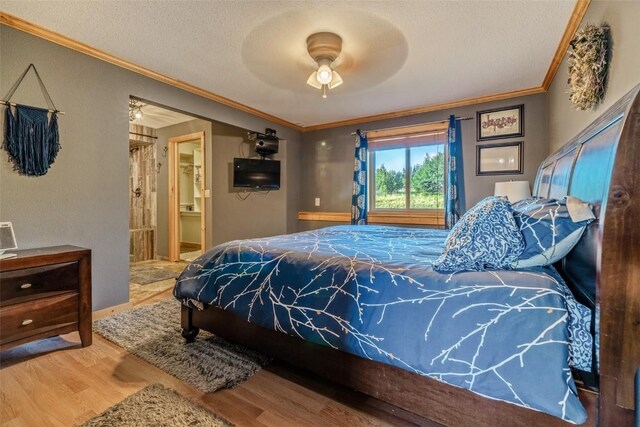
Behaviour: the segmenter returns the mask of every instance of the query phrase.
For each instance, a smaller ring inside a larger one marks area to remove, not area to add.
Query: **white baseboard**
[[[93,321],[121,312],[129,310],[133,307],[130,301],[122,304],[95,311],[93,311],[92,316]]]

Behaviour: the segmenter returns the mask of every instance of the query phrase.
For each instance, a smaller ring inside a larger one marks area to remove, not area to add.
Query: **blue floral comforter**
[[[446,231],[379,226],[339,226],[276,237],[228,242],[213,249],[190,264],[177,280],[174,295],[185,304],[200,309],[206,304],[229,310],[250,322],[308,340],[401,368],[470,390],[481,395],[545,412],[577,424],[586,421],[586,413],[578,399],[569,364],[588,363],[584,358],[591,354],[588,310],[575,301],[561,278],[552,267],[474,272],[439,273],[432,270],[431,264],[441,254]]]

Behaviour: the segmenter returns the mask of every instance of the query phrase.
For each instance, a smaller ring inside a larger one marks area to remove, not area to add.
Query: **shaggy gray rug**
[[[124,427],[191,427],[196,426],[229,427],[234,426],[230,422],[190,401],[173,390],[158,384],[153,384],[128,397],[82,425],[81,427],[111,427],[115,426]]]
[[[130,273],[130,282],[142,285],[144,285],[178,277],[179,273],[169,270],[145,266],[131,266]]]
[[[201,331],[195,342],[187,344],[181,335],[180,320],[180,303],[174,299],[144,306],[95,321],[93,327],[95,332],[172,375],[206,393],[213,392],[221,388],[234,387],[251,376],[271,359],[243,347],[231,344],[205,331]]]

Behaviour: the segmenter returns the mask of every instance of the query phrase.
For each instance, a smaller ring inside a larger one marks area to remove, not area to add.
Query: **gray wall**
[[[599,24],[605,21],[610,24],[613,43],[613,50],[610,67],[607,91],[603,103],[594,110],[582,111],[576,110],[573,103],[569,101],[567,91],[568,67],[565,57],[547,95],[549,124],[549,135],[551,151],[558,149],[604,112],[609,107],[636,85],[640,83],[640,1],[592,1],[581,24]]]
[[[93,309],[99,309],[127,302],[129,298],[128,274],[129,260],[128,202],[128,102],[130,95],[145,99],[202,117],[213,119],[246,129],[259,130],[269,127],[276,129],[279,136],[287,140],[287,147],[299,144],[301,136],[298,132],[183,91],[7,27],[0,26],[0,93],[5,94],[30,62],[36,65],[57,106],[67,113],[60,118],[60,137],[62,148],[54,165],[47,175],[38,178],[21,176],[14,172],[3,150],[0,160],[0,220],[13,222],[20,247],[29,248],[70,243],[90,248],[93,252]],[[35,77],[31,74],[15,95],[13,101],[35,105],[45,105]],[[296,221],[290,214],[297,211],[298,194],[282,194],[283,202],[294,206],[283,206],[276,214],[284,213],[288,231],[293,231]],[[286,180],[300,181],[299,168],[295,161],[286,166]],[[255,220],[253,211],[237,211],[249,222]],[[298,185],[292,185],[290,191],[297,191]]]
[[[168,204],[169,158],[162,156],[164,147],[167,147],[169,138],[204,131],[205,135],[205,189],[212,189],[212,159],[214,155],[212,148],[212,122],[199,119],[194,120],[158,129],[157,130],[157,161],[162,164],[158,178],[157,205],[157,255],[163,257],[168,257]],[[212,247],[212,209],[211,198],[207,198],[205,202],[205,223],[207,224],[205,236],[205,242],[206,248]]]
[[[232,174],[234,157],[259,157],[253,150],[253,144],[248,142],[246,130],[220,123],[213,123],[213,169],[212,173],[213,183],[212,193],[213,209],[213,241],[214,245],[232,240],[255,237],[265,237],[295,231],[295,229],[287,229],[287,205],[286,207],[288,185],[292,180],[288,175],[289,142],[281,139],[278,153],[271,158],[281,161],[281,189],[270,191],[244,192],[244,189],[233,188]],[[235,196],[238,194],[246,200],[242,200]]]
[[[290,182],[287,177],[290,170],[289,163],[297,163],[287,150],[294,145],[281,140],[278,154],[272,158],[281,161],[282,174],[280,190],[267,192],[254,192],[244,201],[235,196],[238,192],[243,198],[248,194],[232,187],[231,165],[234,157],[258,157],[247,138],[247,130],[219,122],[196,119],[192,121],[158,129],[158,142],[157,147],[159,154],[167,144],[169,138],[205,130],[206,158],[206,188],[211,189],[211,196],[206,203],[206,248],[208,249],[218,244],[237,239],[270,236],[295,231],[297,225],[295,221],[292,228],[288,227],[287,211],[293,208],[297,216],[297,205],[287,206]],[[168,257],[168,167],[162,167],[158,180],[158,239],[157,252],[159,256]],[[287,162],[287,158],[293,158],[293,162]],[[164,162],[168,166],[168,159],[164,158]],[[160,153],[159,161],[163,161]],[[299,155],[297,151],[292,156]]]
[[[426,113],[401,118],[317,131],[303,134],[304,151],[302,155],[303,185],[305,189],[301,196],[301,211],[350,211],[355,137],[350,134],[358,128],[371,130],[447,119],[450,113],[460,117],[473,116],[473,120],[462,121],[463,157],[465,181],[466,207],[470,207],[486,196],[493,194],[495,182],[513,180],[528,180],[532,186],[539,165],[549,153],[544,93],[530,96],[457,108],[449,110]],[[519,104],[525,104],[525,136],[521,138],[494,140],[480,143],[476,141],[475,111]],[[483,144],[514,141],[524,140],[524,175],[476,176],[476,145]],[[321,207],[315,207],[313,201],[318,196],[321,200]],[[301,221],[300,228],[307,229],[311,226],[305,221]],[[329,223],[317,223],[322,226]]]

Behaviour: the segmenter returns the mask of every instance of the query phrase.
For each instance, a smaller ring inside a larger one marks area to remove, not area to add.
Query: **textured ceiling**
[[[194,117],[169,110],[149,104],[140,106],[144,116],[131,122],[134,124],[145,126],[152,128],[157,129],[193,120],[196,118]]]
[[[540,86],[576,3],[572,0],[532,1],[294,1],[64,1],[48,2],[2,0],[2,10],[112,54],[291,122],[307,126]],[[345,84],[329,92],[328,99],[322,99],[320,91],[307,85],[306,81],[315,64],[306,52],[306,37],[316,31],[331,31],[343,36],[343,51],[336,64]]]

